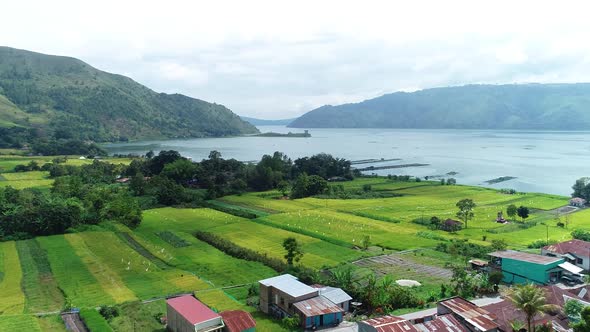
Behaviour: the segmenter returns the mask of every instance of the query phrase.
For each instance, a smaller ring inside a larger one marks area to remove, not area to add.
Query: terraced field
[[[381,178],[364,178],[342,184],[349,190],[362,190],[363,185],[371,184],[372,190],[401,194],[393,198],[348,200],[308,198],[296,200],[277,199],[278,192],[252,193],[221,198],[220,205],[265,213],[258,219],[245,219],[207,208],[189,209],[163,208],[144,211],[141,225],[133,230],[121,225],[106,224],[93,226],[91,231],[37,238],[24,241],[0,243],[0,330],[47,331],[60,330],[64,326],[53,316],[38,318],[33,313],[57,311],[67,304],[84,309],[84,314],[95,324],[105,330],[128,331],[138,328],[146,330],[158,330],[163,327],[154,317],[165,311],[164,300],[158,300],[144,304],[139,301],[184,292],[195,292],[197,297],[215,309],[244,309],[252,312],[258,322],[257,331],[282,331],[281,326],[245,305],[249,286],[258,280],[273,276],[276,272],[263,264],[234,258],[195,238],[194,232],[205,231],[216,234],[238,245],[281,259],[285,253],[281,242],[288,237],[294,237],[301,243],[304,254],[301,264],[318,269],[333,268],[342,265],[356,266],[358,275],[375,272],[389,274],[397,278],[415,278],[426,285],[416,292],[422,297],[436,290],[449,278],[444,269],[444,263],[453,261],[452,256],[426,249],[427,255],[415,254],[369,258],[383,253],[378,246],[365,251],[356,248],[364,236],[370,236],[371,244],[396,250],[435,247],[439,241],[449,239],[468,239],[474,243],[487,244],[493,239],[505,239],[511,247],[520,248],[537,239],[569,240],[571,231],[576,228],[590,229],[590,209],[568,215],[568,229],[557,227],[553,210],[568,203],[565,197],[540,194],[506,195],[490,189],[462,186],[442,186],[434,182],[396,182]],[[454,234],[429,229],[417,222],[435,215],[442,219],[455,217],[457,200],[471,197],[478,205],[469,227]],[[496,213],[510,204],[525,205],[533,209],[529,220],[538,225],[525,228],[517,224],[501,225],[494,222]],[[46,174],[42,172],[4,173],[4,182],[33,181],[28,185],[37,186]],[[108,329],[93,310],[104,304],[121,307],[122,315],[108,322]],[[8,160],[0,159],[6,168]],[[390,250],[383,249],[385,254],[392,254]],[[363,258],[362,263],[350,264]],[[429,271],[438,273],[429,277]]]

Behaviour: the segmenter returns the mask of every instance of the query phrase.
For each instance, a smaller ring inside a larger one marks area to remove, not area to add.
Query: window
[[[576,264],[581,264],[579,265],[583,264],[583,259],[581,258],[577,258],[576,260]]]

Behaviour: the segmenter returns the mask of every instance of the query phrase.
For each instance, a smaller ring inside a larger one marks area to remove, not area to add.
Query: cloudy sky
[[[401,90],[408,91],[432,87],[476,83],[549,82],[590,82],[590,5],[582,1],[356,1],[172,1],[118,1],[4,0],[2,6],[0,25],[0,45],[26,49],[46,53],[77,57],[102,70],[126,75],[157,91],[176,92],[225,105],[241,115],[272,119],[295,117],[321,105],[354,102]]]

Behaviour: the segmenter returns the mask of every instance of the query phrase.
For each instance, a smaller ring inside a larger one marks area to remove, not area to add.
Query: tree
[[[528,207],[523,206],[520,206],[519,208],[518,206],[517,213],[520,218],[521,216],[523,223],[525,219],[529,217],[529,211]]]
[[[513,218],[511,219],[514,220],[514,218],[517,214],[517,208],[514,204],[510,204],[507,208],[506,212],[509,218]]]
[[[578,179],[572,187],[573,190],[572,197],[578,197],[583,198],[587,200],[589,200],[590,196],[590,178],[586,177],[581,177],[583,178]]]
[[[293,262],[299,262],[299,261],[303,255],[303,253],[302,249],[300,245],[295,238],[291,237],[287,238],[283,241],[283,247],[287,252],[284,257],[287,261],[288,266],[293,266]]]
[[[507,292],[506,297],[511,300],[516,308],[525,314],[527,323],[528,331],[534,331],[534,319],[536,315],[555,310],[555,305],[547,304],[546,301],[545,294],[543,289],[538,287],[533,284],[527,284],[513,287]]]
[[[456,185],[456,179],[454,178],[451,178],[447,179],[447,185]]]
[[[456,207],[460,208],[456,215],[459,218],[464,222],[465,226],[466,229],[467,227],[468,221],[472,219],[474,215],[473,211],[476,206],[476,205],[472,199],[463,199],[456,203]]]
[[[520,332],[523,330],[525,330],[525,323],[519,320],[514,320],[509,322],[512,330],[512,332]]]
[[[503,239],[495,239],[491,241],[491,248],[495,251],[501,251],[506,250],[507,246],[507,244],[505,240]]]
[[[579,318],[581,313],[584,308],[584,305],[580,302],[576,300],[570,300],[567,300],[564,306],[564,311],[567,316],[571,319],[577,319]]]
[[[590,332],[590,306],[588,306],[583,309],[580,314],[580,319],[577,324],[573,324],[573,328],[574,332]]]
[[[283,197],[288,195],[289,188],[290,186],[288,182],[286,181],[282,181],[278,183],[277,188],[281,193]]]

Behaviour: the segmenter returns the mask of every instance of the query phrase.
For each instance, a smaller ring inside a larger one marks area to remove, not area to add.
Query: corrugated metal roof
[[[583,269],[579,267],[568,262],[565,262],[558,265],[558,266],[574,274],[580,274],[583,270]]]
[[[572,253],[580,257],[588,257],[590,254],[590,242],[585,241],[576,239],[567,241],[547,246],[542,249],[556,253],[563,254]]]
[[[293,297],[298,297],[306,295],[317,292],[317,290],[297,280],[297,278],[289,274],[285,274],[267,279],[265,279],[258,282],[266,286],[271,286]]]
[[[487,331],[500,327],[495,321],[496,317],[473,303],[459,297],[455,297],[444,301],[439,302],[439,304],[447,308],[455,314],[463,318],[467,322],[483,331]]]
[[[192,324],[194,325],[198,323],[207,321],[221,316],[214,312],[205,305],[192,296],[190,295],[186,295],[178,297],[169,299],[166,302],[177,312],[185,318]]]
[[[378,332],[419,332],[409,321],[404,319],[400,317],[392,316],[387,315],[387,316],[378,317],[361,321],[365,324],[373,327]]]
[[[545,256],[539,255],[510,250],[506,250],[504,251],[498,251],[487,254],[494,257],[506,258],[521,261],[544,265],[553,263],[564,260],[562,258]]]
[[[250,313],[240,310],[234,310],[230,311],[225,311],[220,313],[221,317],[222,317],[226,327],[230,332],[240,332],[256,326],[256,323]]]
[[[320,296],[318,296],[313,298],[301,301],[293,304],[304,316],[309,317],[333,313],[343,312],[344,311],[341,307],[337,305],[325,298]]]
[[[414,325],[419,331],[426,332],[440,332],[444,331],[453,332],[469,332],[454,316],[450,315],[442,315],[433,320],[423,323]]]
[[[344,302],[352,300],[352,297],[350,296],[340,288],[329,287],[325,287],[323,288],[319,288],[319,294],[332,302],[336,304],[344,303]]]

